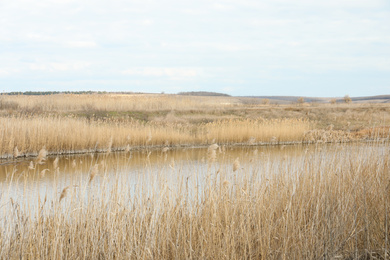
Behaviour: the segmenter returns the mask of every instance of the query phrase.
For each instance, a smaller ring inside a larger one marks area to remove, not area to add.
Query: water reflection
[[[289,170],[294,175],[294,169],[299,170],[303,167],[291,167],[291,165],[302,165],[307,160],[318,160],[319,165],[325,157],[334,157],[333,162],[338,163],[344,163],[337,159],[343,153],[357,152],[363,153],[368,149],[387,149],[387,145],[383,144],[368,145],[364,144],[338,145],[302,145],[280,146],[242,147],[220,147],[216,152],[216,162],[210,162],[206,148],[169,150],[165,149],[124,152],[120,153],[79,155],[56,157],[48,157],[43,164],[36,164],[35,159],[20,160],[0,165],[0,208],[11,200],[16,201],[21,205],[36,205],[38,201],[45,197],[49,199],[55,199],[59,198],[61,191],[66,187],[77,189],[92,187],[99,189],[110,189],[118,179],[124,180],[131,190],[138,184],[153,187],[153,183],[162,179],[173,184],[184,180],[189,181],[191,185],[200,186],[209,174],[218,174],[222,172],[229,178],[234,175],[238,175],[242,169],[255,175],[264,172],[271,174]],[[233,167],[234,161],[238,161],[238,166]],[[111,182],[111,186],[106,184]]]

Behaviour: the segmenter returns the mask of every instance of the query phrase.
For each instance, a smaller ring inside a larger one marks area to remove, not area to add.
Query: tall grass
[[[0,117],[0,155],[20,155],[32,153],[36,153],[44,146],[49,154],[60,153],[65,153],[77,151],[94,151],[98,150],[105,151],[121,149],[125,150],[127,146],[151,146],[174,145],[194,145],[214,143],[228,143],[247,142],[251,139],[260,142],[269,142],[273,137],[275,141],[301,141],[306,131],[312,128],[308,121],[300,120],[261,120],[235,120],[221,121],[198,125],[192,125],[177,123],[168,124],[155,122],[145,123],[137,121],[122,122],[114,121],[107,122],[56,116],[16,116],[14,117]]]
[[[26,258],[53,259],[73,258],[94,259],[385,259],[389,257],[389,185],[389,150],[373,147],[351,149],[334,147],[320,147],[314,152],[308,152],[303,156],[275,161],[269,160],[260,166],[254,159],[251,164],[242,163],[233,170],[231,166],[224,167],[216,163],[203,178],[193,175],[188,176],[178,171],[179,177],[172,182],[159,176],[154,183],[142,182],[135,189],[117,175],[112,188],[103,180],[99,187],[93,189],[90,182],[81,182],[75,187],[58,188],[58,197],[50,201],[42,200],[33,216],[16,202],[10,202],[10,210],[2,222],[0,236],[0,259]]]
[[[215,138],[218,142],[225,143],[239,142],[240,143],[248,142],[248,140],[266,142],[302,141],[305,137],[301,135],[311,129],[311,123],[306,120],[298,119],[274,119],[270,120],[260,119],[251,119],[237,120],[233,119],[231,120],[219,120],[206,125],[205,130],[210,139]]]
[[[0,99],[0,109],[2,108],[1,104],[4,104],[4,108],[25,110],[30,111],[124,111],[143,110],[147,111],[160,110],[173,110],[203,109],[221,107],[229,107],[239,103],[237,99],[230,97],[197,97],[174,95],[146,94],[121,95],[119,94],[83,94],[79,95],[73,94],[58,94],[56,95],[32,96],[13,96],[3,95]]]

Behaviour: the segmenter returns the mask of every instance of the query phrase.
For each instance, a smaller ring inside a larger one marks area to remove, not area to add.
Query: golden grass
[[[261,119],[255,120],[231,120],[214,122],[198,125],[155,123],[143,123],[138,121],[120,122],[115,121],[105,122],[68,117],[50,116],[16,116],[14,117],[0,117],[0,154],[12,156],[17,148],[18,155],[36,153],[43,147],[51,154],[60,153],[66,153],[78,151],[99,151],[124,150],[136,146],[198,145],[214,143],[226,144],[247,142],[251,139],[258,142],[299,141],[303,140],[305,132],[311,129],[311,125],[309,121],[288,119],[282,120],[265,120]]]
[[[303,141],[314,142],[344,142],[361,139],[389,138],[390,106],[386,104],[315,104],[305,103],[306,106],[257,104],[251,99],[228,97],[201,97],[153,94],[118,95],[114,94],[84,95],[60,94],[44,96],[16,96],[0,95],[0,157],[16,158],[28,154],[36,154],[44,146],[50,154],[59,153],[128,150],[135,146],[208,145],[213,143],[226,144],[247,143],[251,144],[262,143],[299,142]]]
[[[259,100],[254,98],[222,97],[204,97],[169,95],[151,94],[118,95],[114,94],[85,94],[81,95],[65,94],[37,96],[18,96],[0,95],[0,115],[5,116],[11,114],[51,114],[66,115],[71,113],[79,117],[95,118],[118,118],[124,120],[131,117],[145,121],[176,122],[196,124],[224,119],[245,119],[250,118],[281,119],[288,118],[292,119],[303,118],[316,123],[316,128],[325,129],[330,125],[334,125],[335,130],[351,131],[358,131],[368,127],[390,126],[390,105],[386,103],[364,103],[338,104],[307,103],[303,105],[291,104],[279,105],[259,104]]]
[[[217,121],[207,124],[205,128],[208,139],[211,139],[215,138],[218,142],[225,143],[242,143],[251,141],[270,142],[302,141],[304,136],[302,134],[311,129],[309,121],[297,119],[276,119],[272,120],[256,119],[248,119],[240,120],[234,119],[230,120]]]
[[[200,176],[181,176],[172,183],[160,174],[157,182],[142,182],[133,190],[126,181],[117,176],[113,187],[103,181],[99,187],[89,189],[91,183],[79,181],[80,188],[59,188],[58,198],[40,203],[35,214],[31,215],[19,205],[11,200],[10,210],[2,221],[0,236],[0,258],[5,259],[199,259],[385,259],[389,257],[389,209],[390,195],[389,186],[390,156],[389,151],[374,147],[359,147],[355,149],[339,146],[321,147],[302,156],[275,161],[270,160],[259,166],[254,160],[251,165],[241,164],[242,170],[233,172],[230,163],[225,167],[216,167],[217,171],[211,171],[199,182]]]
[[[14,96],[4,95],[0,96],[1,100],[7,104],[12,104],[12,108],[16,107],[21,110],[34,111],[119,111],[144,110],[148,111],[153,110],[177,110],[202,109],[220,107],[227,107],[232,106],[239,102],[236,98],[230,97],[198,97],[174,95],[148,94],[133,94],[129,95],[107,94],[59,94],[55,95],[31,96],[19,95],[21,96]]]

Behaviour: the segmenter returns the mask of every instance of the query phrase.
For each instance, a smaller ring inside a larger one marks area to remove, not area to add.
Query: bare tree
[[[263,98],[265,99],[262,99],[261,103],[264,105],[269,105],[270,104],[270,100],[267,98]]]
[[[300,103],[301,105],[305,103],[305,101],[303,97],[300,97],[300,99],[299,97],[297,101],[299,105]]]
[[[351,104],[352,100],[349,96],[350,95],[345,95],[344,98],[345,103],[349,104],[350,102]]]

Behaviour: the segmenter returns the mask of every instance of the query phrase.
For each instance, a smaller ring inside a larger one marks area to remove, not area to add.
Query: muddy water
[[[49,157],[43,164],[36,164],[34,158],[27,160],[19,160],[0,164],[0,211],[12,202],[22,206],[26,210],[36,207],[45,197],[49,200],[59,199],[62,190],[66,187],[73,189],[85,187],[93,187],[97,189],[106,189],[111,185],[102,185],[109,183],[113,184],[120,179],[125,181],[129,188],[135,190],[136,185],[151,186],[157,181],[162,179],[171,181],[173,183],[190,179],[197,185],[201,186],[205,176],[223,171],[229,176],[244,171],[254,174],[261,172],[267,172],[267,174],[276,174],[281,171],[293,171],[301,167],[291,167],[292,164],[302,164],[306,158],[315,160],[321,157],[334,157],[335,163],[340,153],[348,153],[352,151],[364,153],[368,149],[382,150],[387,149],[388,144],[380,144],[370,145],[366,144],[334,145],[303,145],[248,147],[224,147],[216,150],[216,160],[213,162],[209,160],[207,149],[184,149],[164,151],[160,150],[88,155],[80,155],[57,157],[59,162],[55,163],[56,157]],[[233,172],[233,163],[238,158],[239,163]],[[95,168],[96,174],[91,181],[91,174]]]

